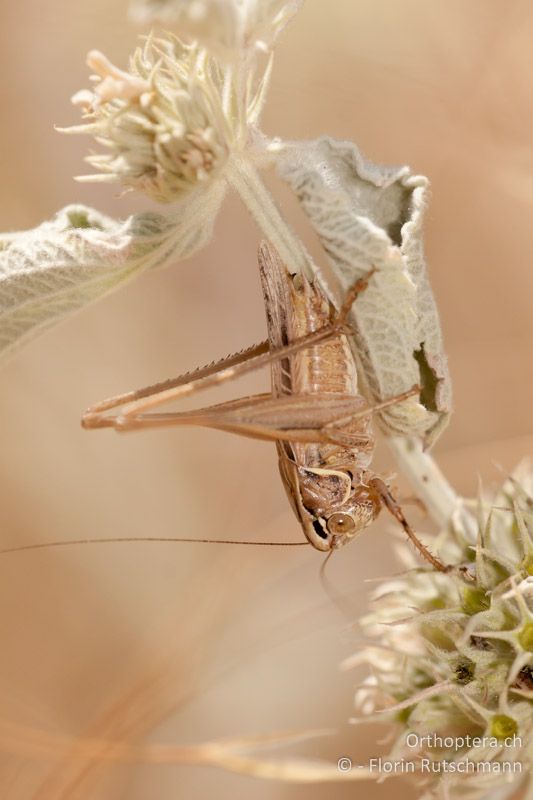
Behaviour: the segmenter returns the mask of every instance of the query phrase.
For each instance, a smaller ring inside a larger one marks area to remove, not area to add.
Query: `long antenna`
[[[354,617],[354,613],[353,609],[349,603],[345,602],[346,597],[338,592],[326,575],[326,567],[331,557],[336,550],[332,548],[322,562],[319,572],[319,577],[322,588],[329,599],[337,608],[340,612],[342,616],[350,622],[353,622]]]
[[[0,555],[32,550],[78,545],[88,545],[110,543],[144,543],[148,542],[169,543],[193,543],[227,545],[264,546],[277,546],[281,547],[308,546],[308,541],[290,542],[271,542],[215,539],[201,539],[178,537],[116,537],[114,538],[93,538],[73,540],[65,540],[30,544],[0,549]]]

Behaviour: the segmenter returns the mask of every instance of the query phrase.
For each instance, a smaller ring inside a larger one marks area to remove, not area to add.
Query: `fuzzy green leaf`
[[[406,391],[416,384],[421,386],[420,398],[412,398],[380,412],[380,420],[388,434],[418,436],[429,446],[445,427],[451,410],[451,388],[436,305],[427,276],[422,243],[422,226],[428,187],[427,178],[411,175],[409,167],[389,168],[375,165],[365,160],[353,144],[324,137],[315,141],[279,146],[278,163],[279,174],[293,189],[319,237],[343,292],[373,267],[377,269],[367,289],[357,298],[351,313],[354,349],[360,365],[363,388],[370,402],[379,402]]]
[[[214,220],[223,196],[222,186],[215,184],[210,192],[194,195],[178,206],[172,217],[150,212],[133,215],[124,221],[117,221],[99,212],[81,205],[71,205],[60,211],[52,221],[43,223],[35,229],[0,236],[0,358],[5,358],[16,347],[55,322],[101,297],[146,270],[188,257],[205,245],[211,238]]]

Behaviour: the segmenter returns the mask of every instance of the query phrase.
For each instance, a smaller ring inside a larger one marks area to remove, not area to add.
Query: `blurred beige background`
[[[394,785],[297,786],[268,783],[199,767],[112,766],[58,758],[58,736],[181,744],[290,728],[335,728],[337,734],[297,747],[298,752],[334,759],[346,754],[362,761],[383,751],[380,728],[347,726],[357,674],[339,673],[338,662],[361,646],[358,630],[340,615],[319,584],[320,556],[315,551],[135,544],[20,553],[0,560],[0,729],[2,798],[17,800],[146,800],[156,798],[252,797],[261,800],[364,796],[385,799]],[[355,140],[370,159],[405,164],[431,177],[433,196],[427,220],[426,244],[454,379],[456,411],[451,425],[435,449],[441,465],[461,493],[476,493],[479,478],[489,485],[531,450],[532,339],[533,75],[531,56],[533,9],[527,0],[403,0],[308,0],[279,47],[263,128],[271,135],[306,139],[324,133]],[[81,410],[102,397],[179,373],[264,338],[265,327],[255,257],[258,233],[238,201],[231,197],[218,221],[214,244],[190,261],[146,276],[31,343],[3,370],[0,391],[0,526],[2,545],[93,536],[163,535],[297,540],[302,535],[290,512],[278,478],[274,447],[211,431],[173,430],[120,436],[109,431],[83,432],[78,424]],[[84,52],[96,46],[122,66],[137,37],[121,0],[94,0],[89,4],[3,0],[0,33],[0,94],[1,230],[32,227],[75,200],[121,217],[145,205],[141,198],[118,199],[114,188],[74,184],[90,140],[60,136],[52,127],[78,121],[68,98],[87,82]],[[390,520],[384,517],[328,566],[336,591],[349,594],[354,622],[367,606],[368,579],[395,570]],[[215,396],[221,399],[268,386],[268,375],[258,375]],[[376,458],[377,469],[391,469],[393,463],[382,445]],[[402,779],[397,796],[417,796]],[[280,193],[290,217],[294,206]]]

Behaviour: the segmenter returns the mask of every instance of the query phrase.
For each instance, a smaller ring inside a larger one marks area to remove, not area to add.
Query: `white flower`
[[[84,109],[87,124],[64,129],[69,133],[89,133],[106,149],[106,153],[90,155],[86,160],[98,171],[95,175],[84,176],[79,180],[118,182],[131,189],[141,190],[157,201],[166,202],[178,200],[194,187],[211,181],[221,175],[232,150],[246,145],[249,126],[256,122],[262,104],[267,77],[266,71],[257,81],[252,69],[245,76],[223,65],[196,44],[184,44],[170,34],[160,39],[148,38],[143,48],[138,48],[131,59],[128,71],[120,70],[98,51],[90,52],[86,63],[96,72],[94,90],[83,90],[74,95],[73,102]]]
[[[241,56],[244,51],[257,49],[262,50],[270,49],[283,29],[302,4],[304,0],[133,0],[131,7],[131,15],[134,20],[144,24],[156,21],[175,26],[180,35],[197,40],[218,54],[230,59]]]
[[[356,707],[361,715],[373,714],[402,726],[388,759],[427,760],[441,770],[438,774],[421,774],[428,784],[424,797],[477,797],[503,782],[529,780],[533,765],[533,597],[530,590],[533,571],[533,470],[523,463],[507,481],[491,503],[480,502],[478,541],[472,542],[460,530],[441,538],[441,555],[451,563],[469,561],[477,579],[469,585],[456,574],[444,574],[414,569],[378,588],[373,613],[362,621],[364,631],[380,640],[349,661],[349,665],[366,662],[372,673],[356,693]],[[470,771],[459,772],[458,765],[471,764]],[[490,767],[475,771],[483,762],[490,762]],[[421,737],[436,736],[433,745]],[[518,737],[516,747],[510,744],[513,735]]]

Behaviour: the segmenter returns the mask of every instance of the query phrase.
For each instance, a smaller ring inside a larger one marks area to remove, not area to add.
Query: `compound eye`
[[[356,526],[354,519],[349,515],[338,512],[331,515],[327,521],[327,528],[330,533],[340,535],[345,535],[355,532]]]

